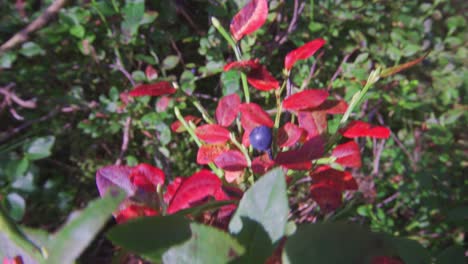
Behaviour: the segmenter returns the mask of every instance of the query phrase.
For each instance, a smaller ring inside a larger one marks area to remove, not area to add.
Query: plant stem
[[[202,115],[203,119],[209,124],[213,124],[215,123],[206,110],[200,103],[200,102],[194,99],[193,98],[193,102],[192,102],[194,105]]]
[[[174,111],[177,118],[181,123],[190,135],[193,140],[194,140],[198,147],[202,147],[202,143],[200,140],[196,135],[193,128],[190,125],[182,116],[178,107],[174,107]],[[213,172],[220,178],[222,178],[223,174],[222,170],[221,170],[215,166],[215,164],[211,162],[208,165]],[[191,124],[194,126],[192,122]]]
[[[251,160],[248,151],[246,147],[239,143],[235,137],[234,133],[231,133],[230,136],[231,141],[243,154],[246,159],[247,163],[248,163],[248,167],[251,167]]]
[[[218,31],[225,39],[234,51],[237,61],[241,61],[242,59],[242,54],[239,48],[236,43],[229,34],[222,26],[219,21],[219,20],[212,16],[211,20],[213,25]],[[246,102],[249,103],[250,101],[250,97],[247,80],[245,73],[241,73],[241,79]]]
[[[44,255],[48,254],[43,250],[37,246],[27,238],[8,216],[8,215],[0,204],[0,231],[5,234],[6,238],[10,240],[17,246],[24,250],[31,257],[39,262],[44,259]]]

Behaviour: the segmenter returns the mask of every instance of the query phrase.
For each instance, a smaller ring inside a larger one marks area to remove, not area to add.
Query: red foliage
[[[164,172],[160,169],[155,167],[148,164],[142,163],[133,168],[129,176],[129,178],[133,185],[141,188],[149,192],[154,192],[157,186],[164,184],[165,176]]]
[[[176,212],[190,207],[204,200],[209,197],[215,197],[215,194],[221,189],[222,183],[220,179],[214,174],[210,171],[206,170],[201,170],[190,177],[184,180],[180,185],[172,199],[167,209],[167,214],[172,214]]]
[[[199,139],[200,139],[208,143],[223,143],[227,142],[230,138],[230,131],[223,127],[219,125],[213,124],[207,124],[198,127],[195,129],[195,133]]]
[[[361,121],[353,121],[344,128],[339,131],[343,136],[348,138],[367,137],[386,139],[390,137],[390,131],[387,127],[381,126],[375,126],[365,122]]]
[[[308,109],[316,107],[322,104],[326,99],[329,95],[327,91],[323,90],[316,90],[308,89],[310,90],[305,90],[294,94],[290,96],[283,101],[283,108],[287,110],[291,110],[295,111]]]
[[[307,131],[307,139],[313,138],[319,136],[321,136],[326,132],[327,128],[327,124],[326,113],[322,111],[315,111],[311,112],[307,111],[302,111],[298,113],[298,120],[299,126]]]
[[[304,60],[314,55],[318,49],[319,49],[325,44],[325,40],[319,38],[311,41],[292,51],[288,53],[286,57],[285,56],[284,66],[286,70],[290,70],[298,60]]]
[[[158,215],[158,212],[152,208],[142,205],[130,204],[132,205],[130,205],[124,209],[119,211],[116,217],[117,224],[118,223],[124,223],[131,219],[132,219],[144,216],[153,216]]]
[[[214,159],[214,163],[220,168],[224,170],[233,172],[237,171],[241,171],[248,166],[247,161],[243,154],[240,151],[236,150],[229,150],[219,155]]]
[[[278,135],[277,142],[279,147],[289,147],[294,146],[302,137],[304,133],[305,135],[305,130],[302,128],[292,123],[288,122],[278,130]]]
[[[158,73],[157,73],[156,69],[154,69],[151,65],[147,65],[147,67],[145,69],[145,74],[147,79],[149,80],[153,80],[157,78],[158,77]]]
[[[371,261],[371,264],[405,264],[400,260],[395,258],[384,256],[375,256],[377,257],[373,257]]]
[[[249,132],[258,126],[263,125],[270,127],[273,127],[274,123],[270,117],[258,104],[252,103],[245,103],[241,104],[239,108],[241,113],[241,122],[242,126],[246,132],[251,133]]]
[[[262,155],[255,158],[253,159],[251,167],[253,172],[257,174],[263,175],[264,174],[272,168],[275,164],[275,162],[274,161],[270,159],[269,155],[266,153]]]
[[[315,137],[308,140],[300,147],[298,149],[279,152],[275,158],[275,162],[289,169],[302,170],[307,170],[311,169],[311,161],[320,157],[323,155],[325,141],[320,137]]]
[[[252,0],[242,8],[233,18],[230,25],[230,30],[232,35],[237,42],[246,35],[248,35],[252,33],[261,27],[265,22],[267,18],[268,12],[268,4],[266,0]]]
[[[216,157],[217,157],[224,152],[230,149],[229,148],[226,144],[208,144],[206,145],[202,145],[199,149],[197,155],[197,163],[202,165],[207,164],[214,161]]]
[[[362,164],[361,163],[361,157],[359,148],[358,144],[354,141],[349,141],[349,142],[342,144],[338,145],[332,152],[332,156],[337,158],[335,163],[338,163],[343,166],[347,167],[356,168],[360,168]]]
[[[168,94],[172,94],[176,92],[176,90],[172,85],[170,82],[163,81],[151,84],[143,84],[139,85],[129,92],[129,95],[134,97],[145,96],[158,96]]]
[[[248,83],[257,89],[263,91],[268,91],[280,88],[279,87],[279,83],[272,75],[265,66],[259,63],[258,59],[244,61],[236,62],[232,62],[228,64],[224,67],[224,72],[232,69],[241,71],[246,73]]]
[[[240,98],[236,93],[222,97],[218,103],[215,114],[216,115],[216,119],[219,125],[226,127],[230,126],[237,116],[239,110],[239,106],[241,102]]]

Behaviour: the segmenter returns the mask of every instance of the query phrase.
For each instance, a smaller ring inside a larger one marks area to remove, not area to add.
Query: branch
[[[55,0],[44,12],[25,28],[21,30],[21,31],[17,33],[2,45],[0,47],[0,54],[5,52],[22,43],[28,40],[30,34],[36,31],[44,26],[52,17],[56,15],[61,8],[66,4],[66,0]]]
[[[129,139],[130,135],[130,131],[132,120],[132,118],[131,117],[127,117],[124,128],[123,132],[123,136],[120,154],[119,153],[119,158],[116,160],[115,165],[121,165],[123,158],[128,148]]]

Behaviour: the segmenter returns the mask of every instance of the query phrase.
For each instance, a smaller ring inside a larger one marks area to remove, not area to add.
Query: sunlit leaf
[[[278,130],[278,138],[277,142],[279,147],[290,147],[296,144],[301,138],[305,133],[304,134],[305,130],[292,123],[288,122]]]
[[[230,25],[230,30],[232,35],[237,42],[246,35],[248,35],[252,33],[261,27],[265,22],[267,18],[268,14],[268,5],[267,0],[252,0],[242,8],[233,18]]]
[[[201,145],[197,153],[197,163],[202,165],[207,164],[214,161],[217,156],[228,150],[229,150],[229,146],[225,144],[209,144],[205,145]]]
[[[195,133],[199,139],[200,139],[208,143],[223,143],[227,142],[230,138],[230,131],[223,127],[219,125],[213,124],[207,124],[198,127],[195,129]]]
[[[342,144],[338,145],[332,152],[332,156],[336,158],[335,162],[340,164],[341,165],[346,167],[359,168],[361,167],[361,157],[360,150],[358,144],[354,141],[349,141],[349,142]]]
[[[318,90],[308,89],[310,90],[305,90],[294,94],[288,97],[283,101],[283,105],[284,109],[289,110],[297,111],[316,107],[323,103],[329,95],[327,91],[323,90]]]
[[[139,85],[129,92],[129,95],[134,97],[145,96],[158,96],[168,94],[172,94],[176,92],[176,90],[172,85],[170,82],[163,81],[151,84],[143,84]]]
[[[243,154],[240,151],[236,150],[231,150],[224,152],[218,156],[213,160],[216,165],[224,170],[231,171],[240,171],[247,167],[247,161]]]
[[[374,126],[368,123],[361,121],[353,121],[344,128],[339,131],[343,136],[348,138],[367,137],[386,139],[390,137],[390,131],[387,127],[381,126]]]
[[[249,132],[258,126],[264,125],[272,128],[274,124],[270,117],[258,104],[252,103],[245,103],[240,105],[241,119],[241,123],[244,130]]]
[[[314,55],[318,49],[319,49],[325,44],[325,40],[319,38],[311,41],[292,51],[288,53],[286,57],[285,56],[284,66],[286,70],[290,70],[298,60],[304,60]]]
[[[313,112],[306,111],[302,111],[298,113],[298,121],[299,125],[302,129],[306,130],[308,139],[323,135],[324,135],[327,129],[328,121],[327,123],[326,113],[323,111],[311,111]]]

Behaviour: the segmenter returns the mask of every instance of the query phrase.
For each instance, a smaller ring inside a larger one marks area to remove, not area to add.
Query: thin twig
[[[185,65],[182,53],[181,52],[172,38],[170,38],[171,45],[174,50],[176,51],[177,55],[178,56],[180,61],[185,68]]]
[[[379,208],[391,202],[397,198],[400,194],[400,192],[397,192],[392,195],[388,197],[384,200],[376,205]]]
[[[121,150],[119,156],[120,157],[116,160],[115,165],[121,165],[123,159],[126,152],[128,148],[129,139],[130,135],[130,131],[132,120],[132,118],[128,116],[125,122],[123,133],[123,137],[122,141]]]
[[[301,85],[300,89],[302,90],[306,88],[309,84],[311,80],[314,76],[316,69],[318,61],[319,61],[324,54],[324,51],[321,51],[316,57],[316,58],[312,66],[311,67],[308,77],[305,79]]]
[[[346,55],[345,56],[342,61],[340,65],[336,71],[333,75],[329,82],[329,85],[327,86],[327,90],[330,90],[332,87],[333,82],[334,82],[341,72],[342,72],[344,63],[346,63],[352,54],[358,50],[359,50],[359,47],[355,47],[351,52]]]
[[[24,42],[28,40],[30,34],[36,31],[44,26],[52,17],[56,15],[59,11],[65,4],[67,0],[56,0],[38,17],[24,29],[17,33],[2,45],[0,47],[0,54],[7,51]]]
[[[377,144],[377,140],[375,138],[374,140],[374,150],[373,155],[374,153],[373,168],[372,175],[374,176],[378,175],[380,162],[382,152],[384,148],[384,146],[386,142],[385,140],[380,140]]]
[[[286,31],[287,32],[284,32],[282,36],[278,38],[276,42],[280,45],[284,44],[287,40],[290,34],[296,29],[297,25],[297,21],[300,13],[301,13],[305,6],[305,4],[303,3],[299,5],[299,1],[298,0],[294,0],[294,6],[293,15],[291,20]]]

